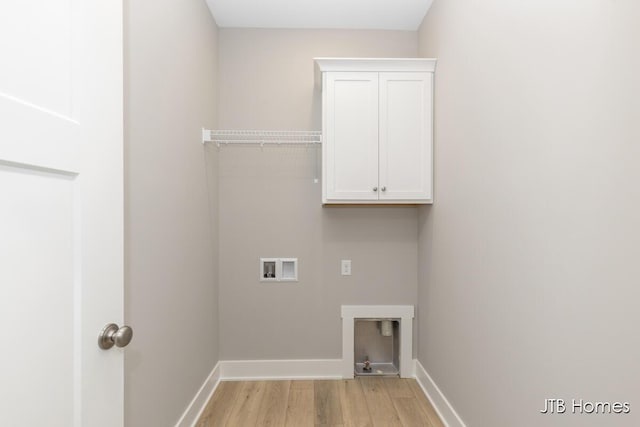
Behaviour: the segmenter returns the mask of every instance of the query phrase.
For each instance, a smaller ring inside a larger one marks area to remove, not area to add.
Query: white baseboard
[[[246,360],[220,361],[221,378],[228,381],[237,380],[280,380],[303,379],[342,379],[342,373],[341,369],[342,363],[342,359],[322,359],[316,360],[306,359],[304,360]]]
[[[440,417],[446,427],[467,427],[447,399],[433,380],[418,360],[416,358],[415,363],[415,376],[418,383]]]
[[[220,362],[218,362],[195,396],[178,422],[175,427],[192,427],[195,425],[218,385],[221,379],[220,371]]]

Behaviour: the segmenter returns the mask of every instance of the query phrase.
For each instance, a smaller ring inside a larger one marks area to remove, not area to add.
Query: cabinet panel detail
[[[366,200],[372,197],[373,188],[378,186],[378,73],[333,73],[327,77],[326,106],[326,126],[324,131],[331,143],[323,146],[325,151],[326,183],[327,198],[338,200]]]
[[[380,186],[387,189],[378,196],[386,200],[430,200],[432,196],[431,171],[432,158],[431,148],[432,144],[431,137],[431,83],[432,73],[380,73],[379,130],[379,174]]]

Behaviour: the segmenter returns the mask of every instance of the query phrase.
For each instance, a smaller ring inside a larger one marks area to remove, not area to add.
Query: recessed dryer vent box
[[[355,351],[354,356],[355,360],[354,369],[355,376],[399,376],[399,365],[400,343],[399,329],[400,323],[399,319],[392,319],[374,318],[372,319],[355,319],[354,330],[354,334],[355,340],[354,345]]]
[[[342,325],[342,378],[347,379],[352,378],[356,375],[368,375],[395,376],[399,374],[401,378],[410,378],[414,376],[414,364],[412,358],[412,351],[414,306],[408,305],[342,305],[341,309]]]
[[[275,281],[298,281],[298,258],[260,258],[260,281],[264,282]]]

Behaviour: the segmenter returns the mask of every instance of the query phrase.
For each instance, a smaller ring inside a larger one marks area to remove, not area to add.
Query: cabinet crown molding
[[[435,72],[437,58],[347,58],[325,57],[314,58],[315,68],[315,80],[318,85],[322,83],[321,72],[346,72],[355,71],[364,72],[368,71],[375,72]]]

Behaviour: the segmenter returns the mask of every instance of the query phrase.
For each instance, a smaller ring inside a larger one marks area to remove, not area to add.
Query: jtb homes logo
[[[581,399],[573,399],[569,402],[559,398],[552,398],[550,399],[545,399],[543,409],[540,410],[540,413],[547,414],[564,414],[568,412],[574,414],[628,414],[631,410],[629,402],[617,402],[598,401],[594,402]]]

